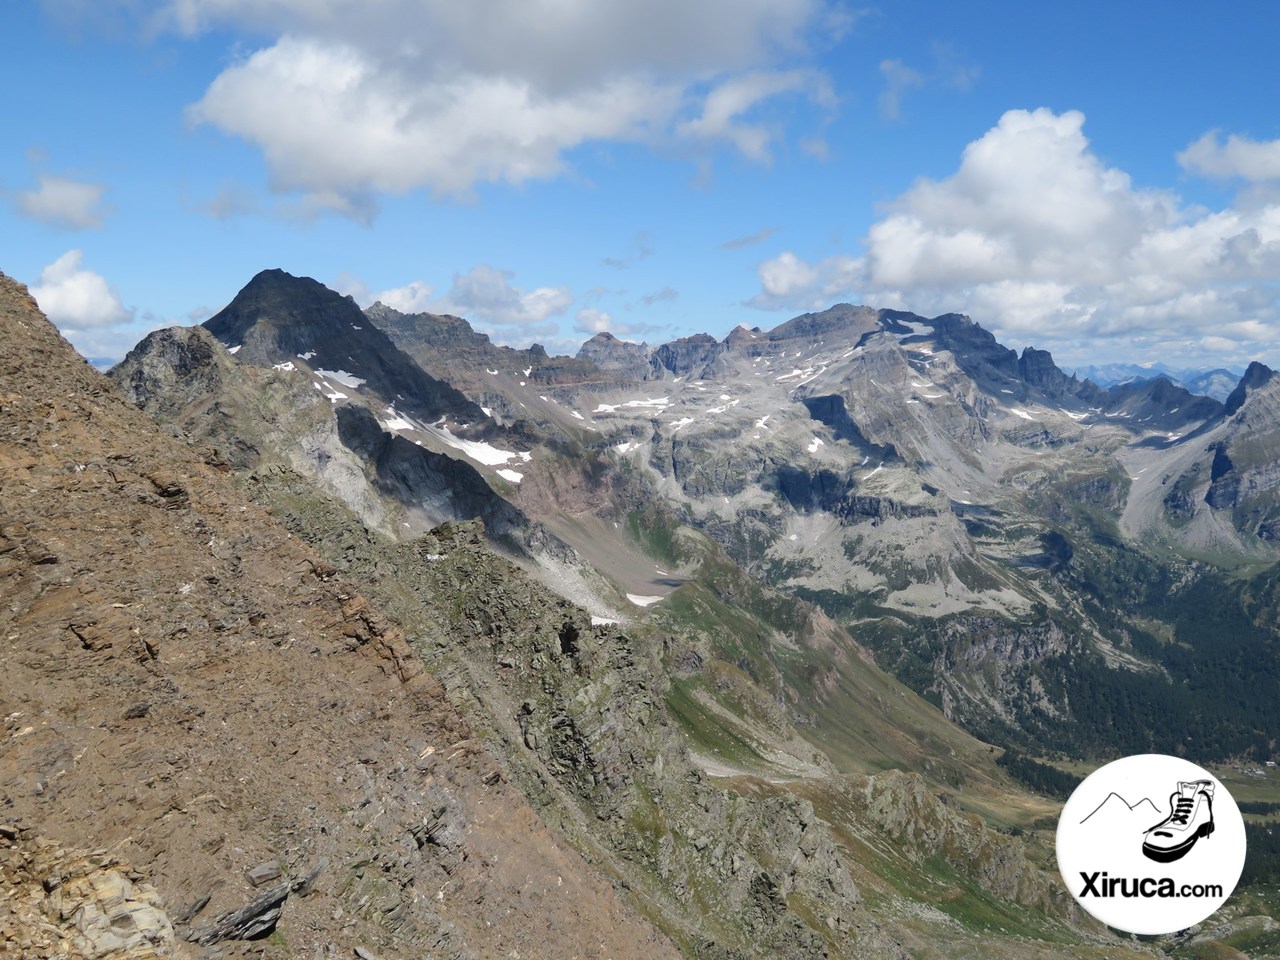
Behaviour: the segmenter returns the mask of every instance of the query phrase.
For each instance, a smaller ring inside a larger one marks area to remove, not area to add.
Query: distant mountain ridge
[[[1141,711],[1165,694],[1139,677],[1164,675],[1160,647],[1146,644],[1144,627],[1106,609],[1118,590],[1140,589],[1115,569],[1138,555],[1177,577],[1204,578],[1182,563],[1261,564],[1280,558],[1280,435],[1272,437],[1268,369],[1258,364],[1229,410],[1162,377],[1106,388],[1063,371],[1044,349],[1010,350],[972,318],[953,313],[934,317],[848,304],[796,317],[770,330],[737,327],[721,340],[702,333],[652,347],[598,333],[573,358],[496,346],[461,318],[406,313],[377,304],[357,319],[352,302],[311,282],[271,272],[248,302],[287,299],[289,285],[299,285],[307,310],[262,310],[241,327],[222,331],[223,342],[290,391],[318,388],[305,466],[380,530],[419,532],[425,519],[408,462],[430,455],[465,461],[470,491],[506,501],[545,535],[525,540],[545,576],[603,620],[658,615],[668,607],[690,610],[696,564],[669,539],[682,530],[711,541],[735,567],[770,588],[817,605],[949,716],[1000,742],[1071,742],[1083,750],[1168,736]],[[429,420],[408,410],[409,395],[365,356],[361,338],[381,326],[398,356],[464,399]],[[1135,715],[1101,733],[1080,707],[1101,684],[1123,684]],[[1196,728],[1216,751],[1240,718],[1225,706],[1215,723]],[[276,332],[283,316],[308,337],[308,350],[290,353]],[[769,652],[746,659],[761,677],[782,675]],[[331,377],[338,362],[351,387]]]
[[[1192,393],[1224,401],[1244,373],[1243,368],[1227,367],[1208,369],[1175,369],[1161,362],[1152,362],[1143,364],[1117,363],[1079,367],[1072,371],[1078,376],[1089,379],[1103,387],[1110,387],[1162,378],[1167,379]]]

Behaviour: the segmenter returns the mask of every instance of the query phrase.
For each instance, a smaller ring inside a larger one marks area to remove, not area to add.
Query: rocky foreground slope
[[[599,872],[552,835],[410,649],[404,636],[318,556],[236,492],[225,462],[162,431],[74,353],[18,284],[0,275],[0,839],[0,957],[321,956],[460,957],[538,956],[553,942],[560,956],[676,957],[669,940],[622,902]]]

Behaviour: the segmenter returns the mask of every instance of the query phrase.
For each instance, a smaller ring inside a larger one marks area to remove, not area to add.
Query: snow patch
[[[226,348],[227,352],[232,355],[236,354],[241,350],[243,345],[242,344]]]
[[[492,410],[487,407],[481,406],[482,411],[488,418],[493,416]]]
[[[1035,417],[1026,411],[1019,408],[1010,408],[1010,412],[1017,416],[1030,421],[1034,421]]]
[[[663,599],[661,596],[651,596],[637,595],[628,593],[626,595],[628,600],[637,606],[643,607],[647,607]]]
[[[586,420],[581,413],[575,410],[571,412],[573,417],[579,420]]]
[[[618,623],[618,620],[601,617],[592,615],[591,618],[591,626],[597,626],[614,625]]]
[[[282,363],[273,364],[273,371],[292,372],[296,369],[294,364],[290,361],[286,361]]]
[[[332,371],[321,369],[316,369],[317,373],[346,387],[353,389],[357,389],[367,381],[352,374],[344,370]]]
[[[808,446],[807,449],[809,453],[816,453],[820,446],[824,445],[824,441],[822,439],[814,437]]]
[[[384,428],[391,430],[407,430],[416,429],[413,423],[399,416],[393,407],[387,407],[386,412],[391,415],[391,419],[387,421],[383,424]]]
[[[496,448],[486,442],[466,440],[456,437],[446,427],[434,426],[428,431],[447,445],[460,451],[472,459],[489,466],[493,466],[505,464],[517,454],[513,451],[507,451]]]
[[[316,352],[312,350],[304,353],[297,354],[296,356],[300,359],[305,361],[309,361],[316,356]]]
[[[643,400],[632,400],[617,404],[607,404],[601,403],[593,413],[614,413],[619,407],[634,408],[665,408],[669,403],[669,396],[660,398],[647,398]]]
[[[324,382],[312,384],[320,391],[332,402],[342,399],[348,399],[348,395],[337,390],[329,384]]]
[[[497,475],[513,483],[519,484],[524,476],[520,473],[510,469],[500,469],[496,471]]]

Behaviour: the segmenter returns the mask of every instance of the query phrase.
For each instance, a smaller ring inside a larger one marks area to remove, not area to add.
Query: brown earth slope
[[[238,493],[215,455],[166,435],[76,355],[17,283],[0,274],[0,956],[352,956],[357,947],[375,957],[675,957],[671,944],[633,914],[593,868],[555,840],[458,715],[397,630],[314,554]]]

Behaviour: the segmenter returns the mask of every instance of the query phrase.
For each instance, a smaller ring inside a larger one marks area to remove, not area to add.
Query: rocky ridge
[[[505,957],[553,941],[580,955],[675,956],[670,943],[622,902],[599,873],[552,836],[424,668],[403,634],[327,564],[237,492],[225,461],[211,449],[168,436],[73,353],[19,285],[0,277],[0,592],[0,701],[7,706],[0,730],[0,808],[22,842],[109,853],[134,871],[116,870],[144,903],[164,911],[175,931],[174,957],[351,955],[356,947],[379,957]],[[6,868],[3,903],[31,903],[23,875]],[[17,944],[52,935],[28,912],[18,917]]]

